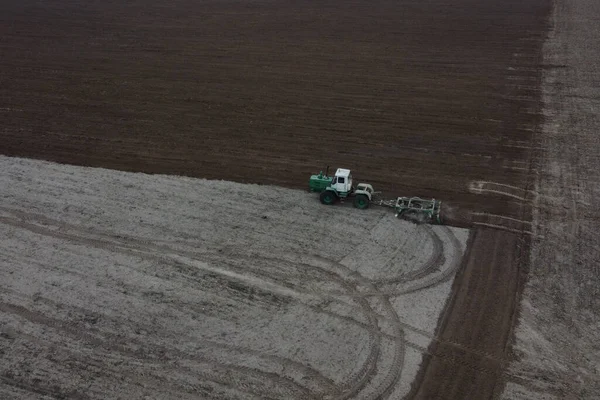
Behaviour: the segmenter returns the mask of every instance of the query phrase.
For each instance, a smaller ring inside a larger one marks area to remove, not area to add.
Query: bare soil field
[[[0,216],[0,272],[4,278],[0,284],[0,395],[4,400],[34,394],[42,398],[123,399],[143,398],[294,399],[400,398],[408,392],[433,335],[466,247],[468,230],[415,224],[395,218],[390,210],[321,207],[315,195],[282,188],[95,169],[0,157],[0,187],[4,187]],[[270,201],[273,197],[283,199],[276,206]]]
[[[597,45],[600,34],[598,23],[600,16],[600,2],[589,0],[564,0],[556,3],[552,20],[553,29],[544,49],[544,81],[543,85],[545,122],[540,140],[541,153],[536,183],[537,196],[534,209],[531,271],[522,304],[522,316],[516,332],[517,340],[514,348],[519,361],[511,363],[508,373],[508,382],[504,399],[600,399],[600,250],[600,236],[597,225],[599,219],[600,199],[600,89],[598,80],[600,52]]]
[[[541,114],[542,45],[548,29],[551,0],[440,1],[208,1],[200,3],[189,1],[128,3],[91,1],[84,4],[63,0],[51,3],[9,1],[0,3],[0,140],[0,153],[90,166],[278,185],[293,188],[305,187],[309,174],[328,165],[353,168],[357,179],[368,181],[389,195],[435,196],[444,199],[446,221],[455,226],[478,227],[463,265],[410,396],[429,398],[492,397],[503,389],[505,365],[511,360],[510,339],[527,270],[532,211],[535,200]]]
[[[520,185],[526,175],[531,133],[539,122],[539,57],[550,0],[444,1],[202,1],[180,0],[167,3],[150,0],[131,3],[99,1],[80,2],[65,0],[51,2],[15,1],[0,4],[0,102],[2,154],[126,170],[165,173],[303,188],[309,174],[328,165],[353,168],[357,177],[373,182],[377,188],[391,195],[439,196],[470,209],[515,214],[520,206],[492,196],[485,200],[465,189],[473,179]]]

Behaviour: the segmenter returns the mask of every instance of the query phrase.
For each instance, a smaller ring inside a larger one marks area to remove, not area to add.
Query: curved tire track
[[[384,379],[374,391],[369,390],[368,399],[384,398],[390,395],[401,376],[404,359],[406,341],[404,335],[404,326],[388,298],[430,287],[448,278],[456,270],[456,257],[461,251],[459,241],[448,228],[442,227],[450,238],[454,248],[454,258],[449,267],[432,277],[432,272],[444,264],[444,245],[438,234],[430,226],[422,226],[427,232],[433,243],[433,250],[427,261],[417,269],[407,274],[393,278],[394,282],[413,285],[403,290],[383,290],[375,285],[383,284],[382,280],[370,280],[338,262],[330,260],[324,260],[335,269],[343,269],[346,274],[340,274],[328,269],[312,265],[304,265],[316,270],[328,280],[342,286],[344,291],[324,294],[331,300],[338,301],[333,295],[347,296],[355,300],[368,322],[364,323],[336,313],[320,310],[313,305],[311,309],[342,318],[366,329],[369,335],[370,347],[367,358],[357,372],[336,388],[329,385],[321,387],[321,396],[334,399],[348,399],[357,395],[364,389],[374,376],[380,354],[381,340],[384,337],[395,342],[395,349],[392,361],[392,365]],[[32,231],[36,233],[85,244],[111,251],[116,251],[127,254],[164,260],[166,256],[154,254],[157,249],[168,253],[198,256],[184,251],[177,251],[166,245],[158,245],[152,241],[118,236],[111,236],[91,230],[54,221],[46,217],[21,211],[2,208],[3,211],[11,213],[14,217],[0,216],[0,222]],[[247,373],[262,373],[265,379],[270,380],[275,384],[289,387],[296,382],[280,376],[278,379],[266,372],[248,368]],[[292,368],[300,368],[314,376],[319,376],[323,385],[328,380],[314,370],[307,371],[305,366],[288,359],[270,359],[274,362],[284,363]],[[371,296],[375,296],[387,313],[387,317],[377,314],[366,299]],[[392,323],[394,334],[387,334],[379,328],[378,321],[382,316]],[[240,351],[262,357],[266,355],[245,349]],[[230,366],[244,372],[244,366]],[[309,390],[303,386],[296,386],[297,390]],[[340,393],[339,387],[347,387]],[[414,330],[419,328],[410,327]]]
[[[453,255],[448,267],[437,273],[431,273],[422,277],[396,284],[396,288],[385,287],[381,287],[374,290],[361,291],[359,296],[366,296],[383,297],[387,296],[392,297],[398,296],[433,287],[441,283],[445,282],[453,276],[460,267],[461,263],[462,248],[460,243],[452,231],[447,226],[440,226],[446,233],[452,244],[453,251]],[[328,294],[335,295],[340,295],[344,293],[333,291]],[[402,288],[397,288],[400,285],[405,286]],[[431,266],[427,267],[431,270]]]
[[[84,244],[105,250],[154,259],[164,260],[166,256],[154,254],[156,247],[151,241],[137,241],[131,238],[124,242],[113,237],[107,237],[103,234],[71,225],[52,220],[46,217],[30,213],[26,213],[19,210],[10,210],[3,208],[5,212],[13,211],[14,217],[0,216],[0,222],[31,231],[35,233],[60,239]],[[343,295],[355,298],[372,328],[368,330],[370,343],[368,357],[357,373],[348,380],[349,390],[339,395],[339,389],[333,389],[329,387],[322,387],[322,392],[335,393],[337,399],[347,399],[359,392],[369,380],[375,371],[377,360],[379,356],[381,335],[376,333],[378,322],[378,318],[366,299],[362,297],[351,284],[335,273],[318,267],[314,267],[331,280],[343,286],[346,290]],[[168,246],[161,245],[159,249],[170,253],[179,254]],[[284,359],[287,365],[295,368],[294,361],[289,359]],[[271,356],[271,360],[282,362],[281,358],[276,359]],[[311,370],[311,376],[317,375],[317,371]],[[304,365],[300,366],[304,368],[310,368]],[[264,379],[271,379],[267,375]],[[319,374],[322,379],[326,378]],[[281,382],[289,382],[285,380]]]
[[[18,305],[0,302],[0,312],[16,315],[34,324],[40,324],[59,331],[72,337],[78,341],[104,350],[107,355],[118,353],[133,360],[152,363],[168,354],[170,358],[179,362],[187,360],[210,364],[215,367],[228,369],[269,382],[283,389],[300,394],[304,397],[311,394],[309,389],[288,378],[269,372],[244,366],[219,362],[211,358],[198,355],[191,355],[173,348],[168,348],[154,343],[150,345],[145,341],[129,337],[124,338],[120,335],[117,335],[88,326],[82,326],[72,321],[63,321],[48,317],[40,313]],[[209,346],[214,346],[223,350],[255,355],[294,368],[309,369],[309,367],[283,357],[271,356],[255,351],[210,341],[202,341]],[[327,382],[330,388],[332,384],[327,378],[321,376],[321,382]],[[308,371],[313,377],[321,375],[315,370]],[[228,383],[221,380],[210,379],[222,384]],[[257,395],[269,395],[273,393],[257,393]],[[225,385],[234,388],[234,385]]]
[[[394,328],[393,341],[395,345],[395,349],[391,366],[388,370],[385,379],[373,391],[369,391],[367,396],[360,397],[366,400],[371,400],[385,398],[391,394],[401,376],[403,368],[405,351],[405,341],[404,332],[398,315],[387,298],[378,299],[390,315],[389,317]],[[346,270],[352,278],[356,280],[357,284],[365,286],[371,291],[377,290],[372,281],[357,272],[350,269],[341,263],[330,260],[326,260],[333,266]],[[341,396],[334,398],[341,400],[347,399],[354,395],[359,393],[366,385],[369,382],[364,379],[351,390]],[[361,290],[359,297],[361,300],[367,302]],[[384,334],[379,328],[380,336]],[[371,376],[365,376],[365,378],[371,378]]]
[[[373,283],[377,285],[381,285],[393,283],[405,283],[419,279],[429,274],[443,264],[445,260],[443,243],[438,234],[434,231],[432,227],[428,225],[418,225],[416,229],[422,229],[426,231],[431,240],[433,245],[433,249],[428,260],[426,261],[418,268],[405,274],[402,274],[388,279],[384,278],[372,280]]]
[[[72,232],[65,232],[65,224],[60,224],[47,218],[43,218],[39,222],[36,215],[19,212],[17,218],[4,216],[0,216],[0,222],[9,225],[28,230],[38,234],[83,244],[110,251],[164,261],[164,256],[153,254],[153,249],[145,249],[143,244],[122,243],[112,238],[99,238],[97,231],[94,238],[82,236],[87,233],[80,230],[79,234]],[[20,306],[0,302],[0,310],[4,312],[18,315],[29,320],[34,323],[42,324],[68,333],[79,340],[83,339],[95,346],[106,346],[105,338],[101,339],[90,334],[90,328],[77,329],[70,323],[63,322],[49,318]],[[237,351],[262,357],[290,368],[307,372],[309,376],[318,377],[321,382],[321,392],[328,392],[332,390],[332,382],[317,371],[305,365],[284,357],[271,356],[255,351],[250,351],[238,347]],[[262,379],[272,381],[274,385],[292,386],[296,385],[298,390],[302,389],[302,398],[306,396],[307,388],[290,379],[283,377],[277,379],[270,373],[241,366],[231,365],[231,368],[249,372],[263,374]],[[127,353],[128,351],[123,343],[119,344],[119,338],[102,331],[101,335],[108,338],[111,349]],[[371,338],[376,342],[381,341],[379,336],[371,334]],[[69,230],[74,230],[78,227],[70,226]],[[377,319],[373,316],[373,322],[377,324]],[[144,343],[139,343],[140,347],[144,347]],[[140,354],[132,354],[137,358]],[[172,353],[174,349],[167,349]],[[225,348],[232,349],[231,345]],[[375,352],[379,351],[376,345]]]

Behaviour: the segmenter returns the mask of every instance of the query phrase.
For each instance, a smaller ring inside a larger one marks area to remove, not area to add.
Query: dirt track
[[[64,1],[41,7],[35,3],[4,2],[0,7],[0,84],[0,114],[3,118],[1,154],[42,158],[55,161],[139,171],[170,173],[303,187],[308,175],[326,164],[351,167],[357,177],[369,181],[390,195],[409,194],[442,197],[452,208],[452,224],[465,225],[476,223],[499,225],[507,231],[481,229],[462,277],[438,336],[458,343],[465,352],[434,347],[429,366],[423,371],[423,388],[446,395],[468,391],[488,398],[501,385],[498,359],[505,360],[523,265],[501,263],[518,259],[518,252],[499,257],[509,244],[515,252],[529,228],[531,168],[537,145],[534,139],[540,120],[540,55],[550,1],[488,1],[463,0],[451,8],[441,1],[377,2],[318,2],[299,5],[293,2],[206,2],[201,9],[192,2],[175,2],[170,8],[149,1],[143,8],[103,2],[81,4]],[[480,380],[469,389],[464,388],[476,373]],[[489,341],[479,341],[480,332],[492,333]],[[454,365],[448,386],[448,364]]]

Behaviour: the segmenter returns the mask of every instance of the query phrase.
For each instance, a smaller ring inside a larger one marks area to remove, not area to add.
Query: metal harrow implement
[[[442,201],[434,199],[426,199],[418,197],[399,197],[395,200],[381,200],[373,204],[381,206],[392,208],[395,210],[395,216],[418,223],[433,223],[440,224],[442,223],[440,215]]]

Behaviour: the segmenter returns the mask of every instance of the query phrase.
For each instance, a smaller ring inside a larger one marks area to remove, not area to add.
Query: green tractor
[[[338,202],[342,202],[348,198],[353,198],[353,206],[359,209],[364,209],[368,208],[373,198],[374,190],[370,184],[360,183],[355,187],[353,185],[351,172],[347,169],[338,168],[334,176],[330,177],[325,174],[321,171],[318,175],[311,175],[309,183],[309,187],[311,191],[320,193],[320,202],[326,205],[332,205]]]
[[[309,187],[310,191],[320,193],[320,202],[326,205],[331,205],[337,202],[343,202],[348,198],[353,198],[353,206],[359,209],[367,209],[371,204],[379,206],[391,208],[395,210],[396,217],[411,221],[418,224],[424,223],[441,224],[442,220],[440,215],[441,207],[441,201],[434,199],[428,199],[417,197],[401,197],[391,200],[374,199],[375,193],[371,184],[361,183],[354,187],[352,181],[352,176],[349,169],[338,168],[334,176],[328,176],[328,168],[324,175],[322,171],[317,175],[311,175],[309,182]]]

